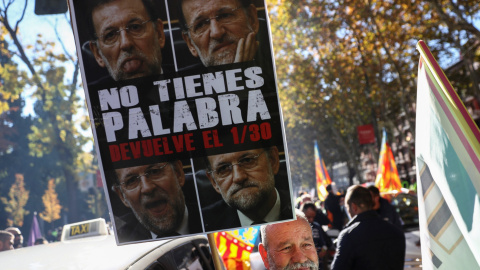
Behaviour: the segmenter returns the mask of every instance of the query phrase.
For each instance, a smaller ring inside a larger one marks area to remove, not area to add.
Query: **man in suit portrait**
[[[181,160],[172,162],[158,163],[140,166],[118,169],[115,170],[115,182],[111,189],[118,195],[124,205],[133,212],[116,219],[116,226],[119,242],[136,241],[189,234],[202,232],[198,203],[195,196],[184,196],[184,190],[186,182]]]
[[[89,45],[97,63],[100,67],[107,68],[111,77],[116,81],[141,77],[151,75],[162,74],[162,49],[165,45],[165,35],[162,21],[157,13],[152,0],[89,0],[88,9],[90,30],[93,34]]]
[[[195,57],[199,57],[205,67],[212,66],[249,61],[253,60],[259,46],[256,36],[259,30],[259,22],[256,7],[252,4],[251,0],[207,0],[203,1],[189,0],[179,1],[180,25],[182,29],[182,36],[186,43],[191,53]]]
[[[278,172],[280,167],[278,147],[271,147],[216,155],[206,156],[207,168],[207,177],[216,191],[221,195],[223,199],[207,206],[202,209],[205,231],[212,231],[247,226],[289,219],[293,219],[293,213],[290,195],[289,191],[277,190],[275,186],[275,176]]]

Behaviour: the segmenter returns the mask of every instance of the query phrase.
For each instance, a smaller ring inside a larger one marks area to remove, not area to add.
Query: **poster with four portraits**
[[[235,0],[68,0],[85,93],[105,190],[116,238],[119,245],[222,231],[290,220],[295,218],[286,142],[277,88],[268,18],[265,1]]]

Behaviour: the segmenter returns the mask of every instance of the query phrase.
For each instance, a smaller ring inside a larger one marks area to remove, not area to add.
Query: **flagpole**
[[[480,227],[474,222],[480,220],[480,213],[477,200],[480,192],[480,131],[465,107],[458,94],[453,88],[445,74],[423,41],[419,41],[416,48],[420,53],[420,59],[418,69],[417,92],[415,152],[418,188],[418,206],[422,261],[424,268],[432,269],[436,268],[449,269],[480,269]],[[440,218],[448,222],[439,222]]]
[[[207,236],[211,251],[214,264],[215,268],[215,270],[222,270],[222,262],[216,245],[214,237],[214,233],[208,233]]]

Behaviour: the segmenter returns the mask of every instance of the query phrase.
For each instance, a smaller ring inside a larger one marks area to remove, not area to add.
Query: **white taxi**
[[[83,222],[65,225],[62,234],[61,241],[8,251],[0,252],[0,268],[4,270],[47,270],[57,269],[68,270],[85,270],[90,269],[94,270],[113,269],[146,269],[150,270],[157,269],[187,269],[191,270],[214,269],[213,261],[208,242],[207,237],[202,235],[166,240],[119,246],[116,245],[115,237],[109,231],[104,219],[96,219]]]

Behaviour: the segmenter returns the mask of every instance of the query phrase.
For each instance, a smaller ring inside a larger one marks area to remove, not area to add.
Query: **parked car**
[[[107,226],[104,219],[96,219],[83,222],[65,225],[62,234],[61,241],[42,245],[27,247],[0,253],[1,268],[5,270],[22,270],[33,269],[38,270],[67,269],[72,270],[77,269],[82,270],[127,269],[131,270],[138,269],[158,270],[183,269],[205,269],[214,270],[213,261],[208,242],[207,237],[203,235],[126,245],[117,246],[114,237]]]
[[[382,197],[386,198],[394,206],[396,210],[399,214],[404,224],[403,226],[405,231],[414,230],[418,230],[419,225],[418,210],[418,200],[416,194],[415,194],[408,190],[402,189],[402,192],[394,192],[383,194],[382,193]]]

